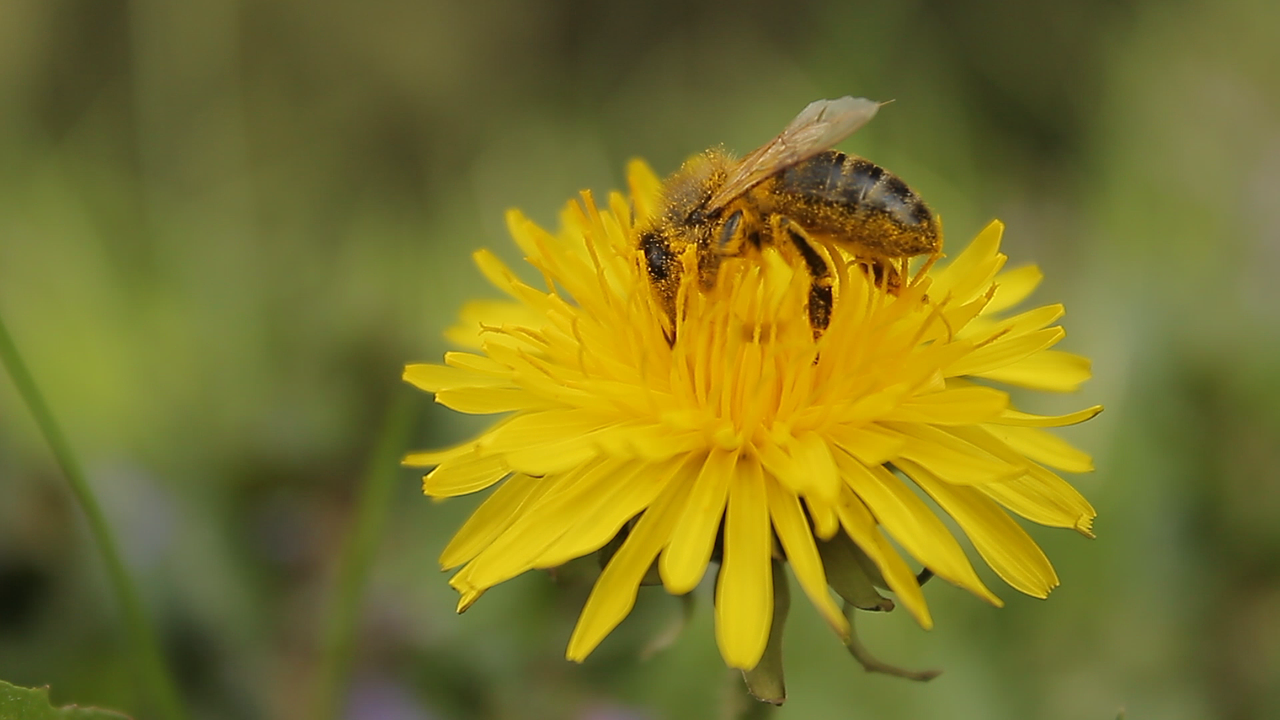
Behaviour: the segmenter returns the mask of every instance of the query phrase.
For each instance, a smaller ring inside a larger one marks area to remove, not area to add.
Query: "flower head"
[[[889,609],[871,586],[887,587],[924,627],[933,623],[916,575],[893,543],[934,574],[998,605],[947,527],[922,498],[925,494],[954,519],[986,563],[1016,590],[1042,598],[1059,582],[1047,558],[1007,510],[1035,522],[1088,534],[1095,511],[1053,468],[1075,473],[1091,470],[1091,458],[1041,428],[1077,423],[1098,414],[1098,407],[1055,418],[1019,412],[998,383],[1054,392],[1072,390],[1090,375],[1085,358],[1049,349],[1063,338],[1058,304],[1009,315],[1004,312],[1030,294],[1042,276],[1034,266],[1003,272],[1000,223],[992,223],[953,261],[889,294],[836,247],[825,248],[837,270],[831,324],[816,340],[805,313],[809,277],[774,254],[725,262],[716,289],[704,291],[687,279],[672,342],[636,246],[634,228],[654,211],[659,182],[644,164],[632,163],[630,199],[612,194],[605,212],[588,196],[564,209],[561,232],[550,235],[514,211],[507,215],[511,233],[546,285],[528,286],[487,250],[474,255],[482,273],[511,299],[470,304],[449,336],[476,351],[446,353],[443,365],[408,365],[403,377],[459,413],[507,414],[477,438],[447,451],[411,454],[405,464],[434,468],[424,477],[425,494],[439,498],[472,493],[499,484],[448,545],[441,558],[465,609],[489,588],[530,569],[549,568],[600,550],[608,559],[570,638],[567,656],[580,662],[631,611],[640,584],[655,573],[670,594],[690,593],[717,562],[716,637],[727,665],[751,671],[770,647],[780,562],[786,560],[804,592],[835,631],[849,642],[851,625],[831,589],[854,607]]]

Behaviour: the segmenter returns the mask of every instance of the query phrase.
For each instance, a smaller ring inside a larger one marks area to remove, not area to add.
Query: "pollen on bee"
[[[809,277],[804,310],[814,339],[820,337],[831,323],[838,283],[833,276],[834,265],[855,257],[877,288],[897,296],[910,281],[908,259],[941,251],[941,225],[936,216],[902,178],[868,160],[830,148],[870,120],[881,105],[864,99],[845,98],[810,103],[777,137],[738,160],[718,147],[694,156],[661,185],[662,208],[643,224],[639,236],[647,261],[647,278],[666,310],[673,343],[687,302],[678,298],[694,294],[723,294],[721,288],[735,260],[757,261],[773,252]],[[692,266],[687,262],[690,249],[697,260]]]

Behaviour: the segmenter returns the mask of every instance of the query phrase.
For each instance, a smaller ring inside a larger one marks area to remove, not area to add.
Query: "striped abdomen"
[[[752,190],[753,199],[768,213],[785,214],[813,235],[850,245],[855,254],[892,258],[900,258],[936,252],[940,249],[940,232],[936,218],[917,194],[898,177],[867,160],[835,151],[826,151],[784,170]]]

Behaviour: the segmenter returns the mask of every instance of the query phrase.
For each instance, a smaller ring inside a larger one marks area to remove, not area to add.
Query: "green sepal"
[[[876,585],[884,582],[877,567],[873,576],[868,573],[866,564],[874,565],[862,550],[845,533],[839,532],[830,541],[819,540],[817,544],[829,585],[848,603],[862,610],[887,612],[895,608],[894,603],[877,592]]]
[[[875,587],[884,590],[890,590],[889,586],[883,575],[881,570],[877,564],[858,546],[850,540],[853,545],[854,553],[859,565]]]

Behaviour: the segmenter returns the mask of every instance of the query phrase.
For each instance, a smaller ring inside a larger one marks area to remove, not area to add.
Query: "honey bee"
[[[684,268],[681,258],[690,245],[696,248],[698,279],[703,292],[714,288],[722,260],[775,248],[791,263],[801,265],[812,279],[806,312],[816,338],[829,326],[833,303],[833,274],[828,260],[836,254],[818,249],[834,246],[847,250],[889,292],[899,291],[909,258],[926,254],[936,259],[942,243],[940,223],[919,196],[898,177],[866,159],[829,149],[871,120],[881,104],[864,98],[845,97],[809,103],[774,139],[737,161],[721,149],[711,149],[689,160],[663,184],[661,210],[637,233],[647,275],[666,317],[668,339],[674,342],[677,296]]]

